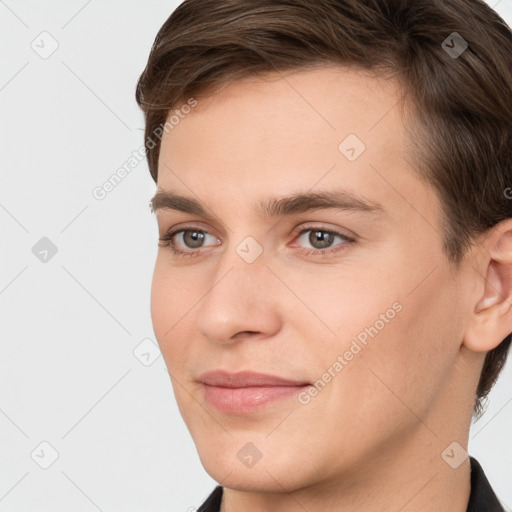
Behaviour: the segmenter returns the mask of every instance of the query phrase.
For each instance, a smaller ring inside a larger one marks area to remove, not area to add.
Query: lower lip
[[[204,385],[205,400],[221,412],[238,414],[249,413],[263,408],[269,404],[276,401],[294,396],[298,394],[310,385],[298,386],[280,386],[258,387],[231,388]]]

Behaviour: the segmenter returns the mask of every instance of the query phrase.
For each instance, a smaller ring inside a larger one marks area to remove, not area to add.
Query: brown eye
[[[192,249],[201,247],[204,241],[205,237],[205,233],[201,231],[193,230],[183,230],[182,233],[182,239],[185,246]]]
[[[161,247],[169,246],[172,252],[176,255],[193,256],[201,254],[208,246],[205,242],[211,237],[214,243],[208,244],[211,245],[218,245],[219,242],[217,238],[205,231],[192,227],[190,228],[184,228],[169,232],[159,239],[161,243]]]
[[[314,247],[320,249],[328,248],[333,243],[335,236],[333,233],[323,230],[310,230],[310,234],[308,238],[309,243]]]
[[[354,240],[349,237],[337,232],[317,227],[303,229],[299,234],[298,239],[303,247],[306,249],[315,249],[319,252],[341,245],[345,245]],[[341,243],[334,243],[337,238],[341,240]],[[306,247],[308,243],[311,247]]]

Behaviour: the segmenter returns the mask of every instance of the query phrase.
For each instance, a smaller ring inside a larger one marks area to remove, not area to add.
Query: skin
[[[397,102],[401,95],[397,82],[352,69],[332,67],[239,80],[210,95],[197,98],[199,104],[162,138],[157,188],[200,200],[211,217],[164,209],[156,211],[160,236],[183,225],[208,232],[198,257],[176,256],[164,242],[159,246],[152,285],[151,310],[154,330],[170,374],[178,405],[207,473],[225,487],[221,511],[366,511],[466,511],[470,490],[470,465],[467,456],[455,470],[440,455],[454,441],[466,450],[474,396],[486,352],[498,345],[512,329],[510,294],[512,287],[512,224],[506,220],[476,243],[457,270],[442,251],[440,203],[434,191],[421,179],[406,156],[407,136]],[[397,302],[403,307],[306,406],[293,397],[273,403],[251,414],[222,414],[204,400],[203,387],[196,379],[204,371],[220,368],[230,371],[251,370],[314,383],[351,347],[352,341]],[[382,214],[328,209],[270,218],[256,214],[258,201],[300,192],[318,192],[343,187],[383,206]],[[355,238],[351,244],[336,236],[328,248],[339,250],[316,257],[305,253],[323,248],[298,232],[302,226],[334,230]],[[351,132],[365,143],[366,150],[352,163],[338,149],[338,144]],[[235,250],[250,235],[264,250],[250,265]],[[263,456],[251,468],[241,463],[236,453],[250,441]],[[173,239],[178,250],[199,251],[187,244],[180,234]]]

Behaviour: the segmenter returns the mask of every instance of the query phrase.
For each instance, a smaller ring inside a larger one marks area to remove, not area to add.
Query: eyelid
[[[201,232],[214,237],[219,241],[219,237],[217,237],[211,233],[206,229],[199,227],[196,225],[181,225],[175,228],[171,228],[164,233],[165,234],[158,239],[161,241],[166,241],[172,247],[172,243],[171,239],[177,235],[183,232],[190,231],[196,231]],[[181,251],[181,252],[186,253],[195,253],[199,252],[209,246],[194,249],[190,249]],[[219,245],[218,243],[212,245]]]
[[[174,234],[182,231],[191,230],[195,230],[211,234],[211,227],[203,227],[197,223],[194,223],[194,220],[189,223],[180,224],[164,230],[163,236]],[[221,238],[214,235],[217,238]]]
[[[330,232],[341,235],[347,238],[356,238],[357,236],[352,232],[345,228],[333,227],[328,226],[321,221],[310,221],[298,225],[291,233],[294,237],[301,233],[303,231],[309,229],[315,229]],[[212,234],[209,230],[195,224],[188,224],[186,223],[175,228],[170,228],[164,232],[164,236],[170,236],[186,230],[195,230],[207,233]]]
[[[320,259],[324,257],[327,258],[331,256],[336,256],[342,253],[350,246],[356,243],[356,237],[344,233],[340,230],[318,225],[311,226],[301,226],[298,231],[298,233],[291,246],[293,247],[297,247],[297,250],[305,256],[311,256]],[[298,246],[296,240],[303,236],[309,231],[319,231],[329,233],[335,237],[341,238],[342,241],[327,248],[320,249],[314,248],[307,248]]]
[[[301,234],[306,231],[313,230],[329,232],[336,235],[341,236],[348,239],[355,240],[357,236],[352,232],[344,228],[336,227],[331,227],[326,224],[327,223],[310,221],[311,222],[303,223],[296,227],[292,233],[295,237]]]

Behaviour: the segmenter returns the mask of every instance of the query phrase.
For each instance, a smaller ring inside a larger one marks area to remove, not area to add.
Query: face
[[[171,237],[160,243],[152,285],[151,312],[155,333],[172,380],[177,403],[207,473],[227,487],[242,489],[291,490],[350,474],[378,456],[384,458],[408,442],[420,447],[436,441],[421,422],[438,413],[462,344],[465,318],[460,290],[463,285],[442,251],[440,203],[406,159],[407,138],[397,104],[400,93],[395,82],[338,66],[241,80],[203,99],[163,136],[158,171],[158,193],[186,197],[189,201],[167,197],[155,203],[160,238]],[[255,372],[265,377],[240,372]]]

